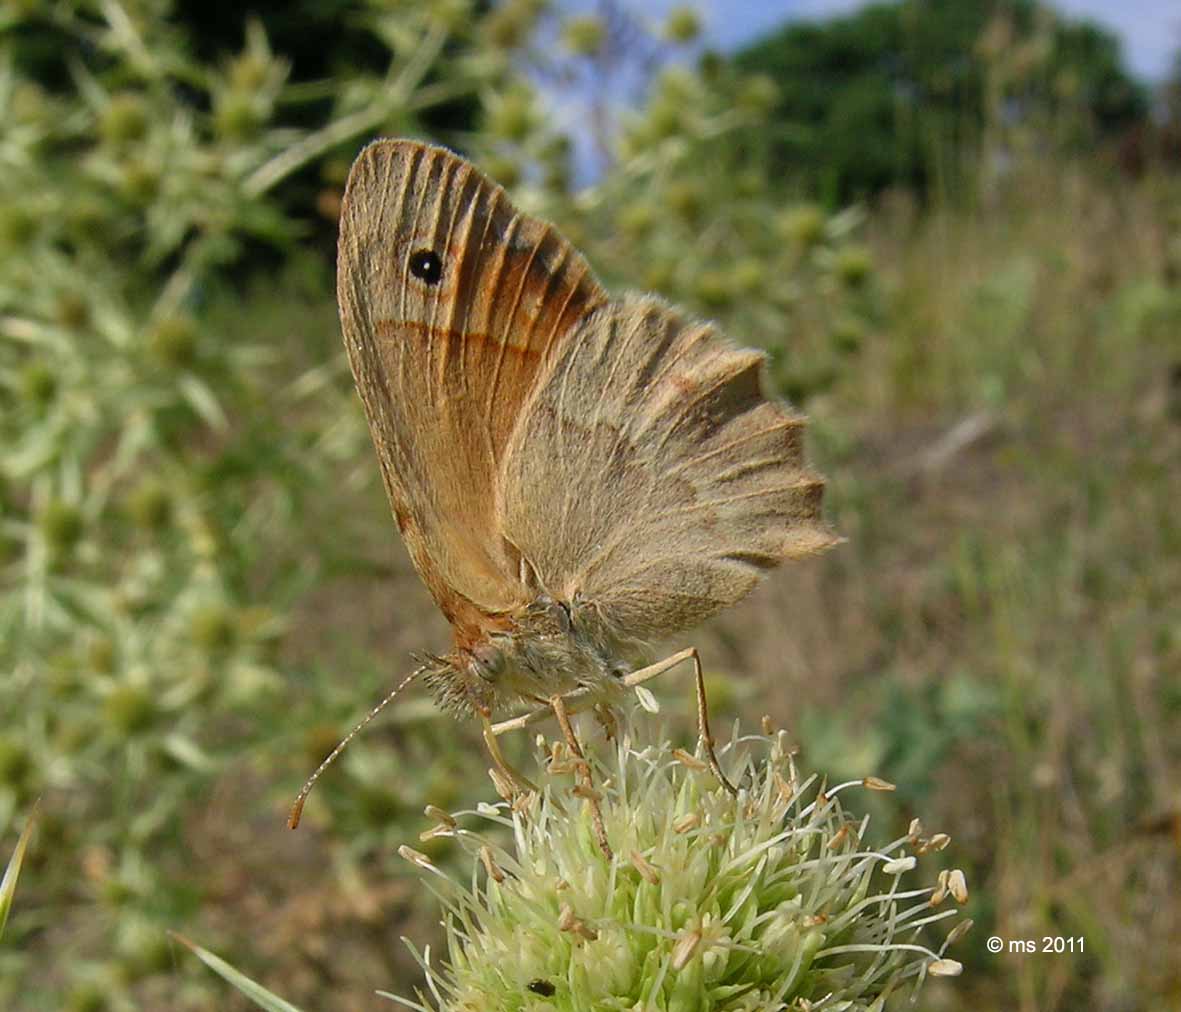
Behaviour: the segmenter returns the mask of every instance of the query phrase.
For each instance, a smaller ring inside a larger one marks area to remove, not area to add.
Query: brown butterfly
[[[804,418],[761,392],[762,353],[736,347],[713,328],[646,294],[607,295],[580,254],[549,223],[518,213],[504,192],[470,163],[445,149],[409,140],[380,140],[366,147],[351,169],[342,206],[338,254],[338,299],[345,343],[396,522],[415,566],[454,631],[454,650],[429,660],[402,684],[422,675],[446,710],[483,719],[489,749],[505,771],[494,735],[554,711],[575,754],[582,757],[566,716],[569,701],[609,702],[624,689],[689,658],[695,662],[703,740],[717,775],[695,649],[641,669],[645,642],[687,629],[743,597],[780,561],[821,551],[838,541],[820,519],[823,480],[803,461]],[[491,726],[492,712],[524,702],[544,704],[535,714]],[[290,821],[294,825],[318,769],[298,798]]]

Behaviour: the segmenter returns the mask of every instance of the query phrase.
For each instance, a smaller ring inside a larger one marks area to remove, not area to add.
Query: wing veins
[[[747,433],[727,443],[683,460],[665,473],[675,474],[691,467],[696,466],[713,458],[730,452],[755,439],[781,431],[787,431],[802,427],[806,424],[803,419],[788,417],[782,421]]]

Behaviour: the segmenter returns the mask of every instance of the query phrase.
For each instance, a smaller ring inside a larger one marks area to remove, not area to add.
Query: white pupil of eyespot
[[[420,279],[429,283],[433,283],[439,280],[441,276],[441,261],[436,253],[429,251],[418,251],[412,254],[409,265],[411,273]]]

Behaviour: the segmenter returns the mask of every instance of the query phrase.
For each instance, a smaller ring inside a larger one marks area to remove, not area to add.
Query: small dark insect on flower
[[[527,990],[544,997],[550,997],[554,995],[556,991],[556,987],[553,983],[546,979],[538,978],[529,982],[527,986]]]

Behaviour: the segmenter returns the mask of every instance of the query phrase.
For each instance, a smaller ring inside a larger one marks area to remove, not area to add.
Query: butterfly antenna
[[[363,729],[406,687],[425,670],[425,666],[418,668],[406,677],[360,720],[334,748],[307,780],[299,792],[291,808],[287,824],[290,829],[295,829],[299,824],[305,802],[314,785],[327,768],[344,750],[355,736]]]

